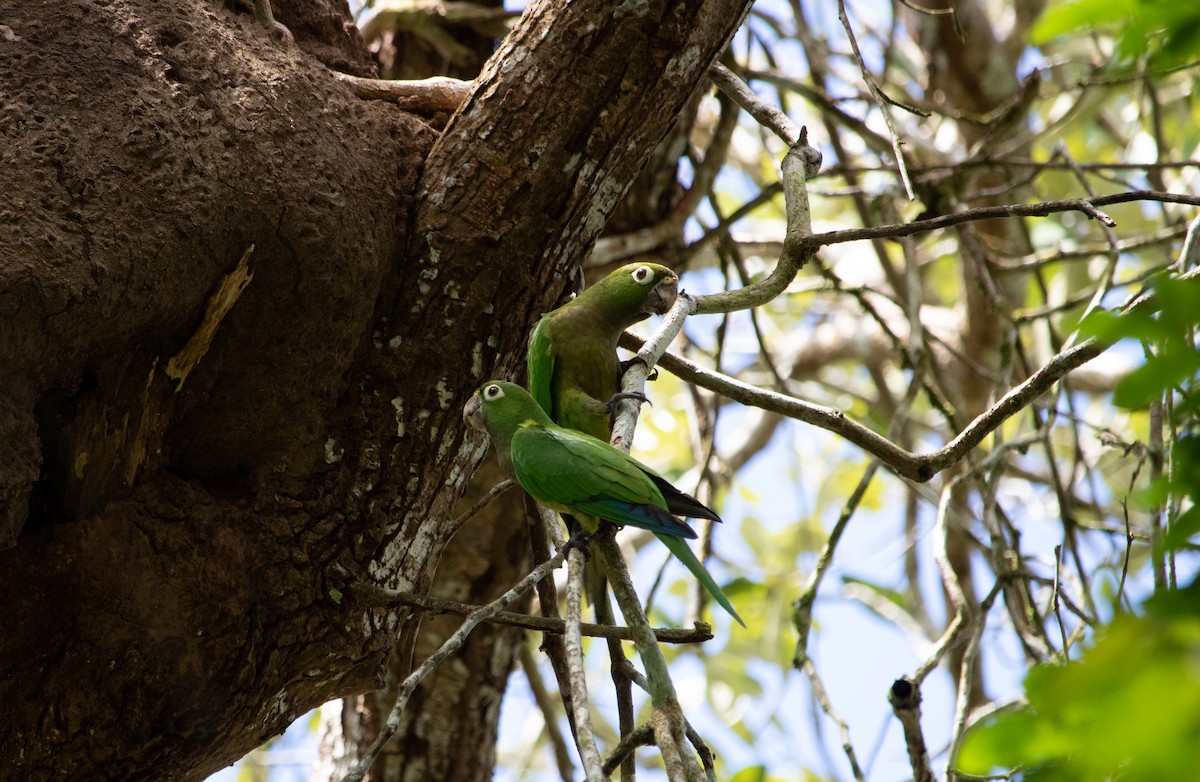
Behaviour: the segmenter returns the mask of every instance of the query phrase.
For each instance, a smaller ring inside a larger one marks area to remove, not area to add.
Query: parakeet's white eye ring
[[[652,277],[652,271],[650,267],[643,264],[633,271],[631,275],[634,280],[640,284],[644,284],[650,281]]]
[[[502,397],[504,393],[500,386],[495,384],[492,384],[485,387],[483,391],[483,396],[488,400],[494,400]]]

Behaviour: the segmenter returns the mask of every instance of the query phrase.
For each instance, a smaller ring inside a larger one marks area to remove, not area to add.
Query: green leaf
[[[1026,779],[1076,780],[1080,782],[1109,779],[1179,782],[1195,779],[1194,757],[1196,736],[1200,734],[1200,670],[1194,662],[1200,655],[1200,616],[1196,615],[1197,591],[1195,584],[1152,607],[1154,616],[1119,616],[1076,662],[1038,666],[1029,672],[1026,682],[1028,706],[982,722],[968,731],[955,765],[962,770],[978,774],[1021,768]]]
[[[1178,550],[1187,546],[1190,538],[1200,532],[1200,506],[1193,506],[1176,518],[1163,539],[1163,546],[1168,550]]]
[[[1114,343],[1121,339],[1129,338],[1152,342],[1168,340],[1176,335],[1167,324],[1162,323],[1148,310],[1136,310],[1122,314],[1096,309],[1080,322],[1079,329],[1083,336],[1094,337],[1102,342]]]
[[[1117,68],[1126,69],[1137,59],[1146,55],[1155,67],[1167,67],[1188,62],[1200,54],[1200,5],[1183,0],[1069,0],[1051,4],[1030,31],[1030,42],[1040,46],[1062,36],[1106,33],[1115,38],[1119,55],[1115,64]]]
[[[1175,327],[1173,334],[1177,339],[1181,338],[1184,330],[1200,322],[1200,278],[1182,279],[1167,277],[1160,277],[1155,279],[1153,286],[1155,293],[1155,304],[1161,320],[1165,323]]]
[[[1041,17],[1030,30],[1030,41],[1036,45],[1042,45],[1058,37],[1083,30],[1091,30],[1109,24],[1116,24],[1128,20],[1134,11],[1135,0],[1075,0],[1049,5]]]
[[[1168,350],[1159,355],[1148,358],[1144,365],[1132,371],[1118,383],[1113,396],[1113,401],[1117,406],[1133,409],[1142,408],[1161,398],[1165,391],[1180,384],[1200,371],[1200,353],[1194,350]]]
[[[766,782],[767,776],[765,767],[760,765],[743,768],[730,778],[730,782]]]

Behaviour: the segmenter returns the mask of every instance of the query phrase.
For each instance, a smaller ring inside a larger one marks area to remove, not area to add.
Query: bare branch
[[[930,767],[929,756],[920,723],[920,711],[921,695],[919,683],[907,677],[902,677],[894,682],[889,689],[887,698],[893,709],[894,714],[900,722],[902,726],[911,767],[913,771],[913,782],[933,782],[934,776]]]
[[[715,62],[709,69],[709,76],[718,89],[730,96],[740,105],[761,125],[771,130],[790,147],[796,144],[801,138],[801,130],[797,128],[790,118],[776,107],[760,98],[739,78],[725,66]]]
[[[897,475],[918,482],[925,482],[942,470],[956,463],[1006,420],[1027,406],[1066,374],[1100,355],[1108,346],[1091,338],[1057,355],[1022,383],[1012,389],[941,449],[924,455],[917,455],[902,448],[881,435],[849,418],[838,409],[807,403],[793,397],[765,390],[731,377],[704,369],[692,362],[670,353],[664,353],[657,363],[678,377],[738,402],[818,426],[839,435],[876,457]],[[625,333],[621,345],[637,351],[643,344],[639,338]]]
[[[343,73],[334,73],[336,79],[350,86],[360,98],[390,101],[407,110],[427,116],[438,112],[453,113],[466,100],[473,88],[473,83],[447,77],[434,77],[417,80],[386,80],[365,78]]]
[[[516,481],[508,478],[494,486],[478,500],[465,512],[453,520],[448,526],[448,537],[460,530],[465,523],[475,516],[495,499],[516,485]]]
[[[592,727],[580,628],[581,622],[583,573],[585,554],[582,550],[572,549],[568,558],[567,604],[565,644],[574,713],[575,739],[584,768],[587,782],[603,782],[602,762]]]
[[[849,728],[845,721],[841,718],[833,707],[821,679],[812,663],[811,659],[807,659],[803,664],[803,671],[808,677],[814,696],[821,708],[838,726],[844,751],[850,764],[854,779],[860,782],[865,782],[865,777],[858,762],[856,753],[850,738]]]
[[[547,737],[552,748],[555,761],[562,782],[573,782],[575,770],[563,735],[558,725],[556,703],[546,688],[537,668],[537,663],[532,653],[530,643],[520,643],[519,662],[535,701],[542,714]]]
[[[367,605],[380,606],[403,605],[429,613],[468,616],[481,608],[481,606],[445,599],[413,594],[405,591],[387,589],[370,584],[354,583],[346,587],[346,591]],[[561,619],[511,612],[499,611],[484,621],[559,635],[565,633],[565,622]],[[654,628],[654,633],[659,642],[676,644],[701,643],[714,637],[708,625],[701,624],[692,629],[678,628]],[[627,627],[587,623],[581,623],[580,628],[583,636],[625,641],[633,640]]]
[[[893,151],[900,176],[909,200],[915,200],[915,195],[901,146],[903,144],[885,103],[895,103],[883,95],[882,91],[871,76],[863,57],[845,9],[845,0],[838,0],[838,15],[851,45],[855,60],[888,128]]]
[[[669,779],[673,782],[680,780],[698,780],[704,776],[694,755],[681,749],[685,733],[683,716],[665,659],[649,627],[619,548],[616,544],[610,529],[602,529],[593,539],[593,545],[602,558],[614,594],[633,635],[633,641],[645,668],[653,709],[651,720],[656,742],[662,752]]]
[[[926,232],[974,221],[1011,217],[1043,217],[1053,213],[1069,211],[1080,211],[1092,218],[1096,207],[1112,204],[1140,201],[1152,201],[1200,206],[1200,196],[1195,196],[1148,190],[1137,190],[1085,199],[1073,199],[975,208],[952,214],[906,223],[864,228],[849,229],[813,234],[800,242],[803,247],[811,249],[841,243],[868,239],[893,238]]]
[[[343,778],[343,782],[361,782],[383,747],[399,730],[401,717],[410,697],[422,681],[450,656],[460,649],[467,637],[479,624],[515,602],[539,581],[561,566],[569,551],[579,552],[575,546],[563,548],[549,560],[545,561],[499,598],[471,613],[457,630],[399,686],[395,703],[385,723],[374,741],[354,768]]]
[[[637,748],[654,745],[654,733],[650,725],[646,724],[638,727],[623,737],[613,750],[608,759],[604,762],[603,771],[606,776],[610,776],[623,762],[626,758],[631,757]]]

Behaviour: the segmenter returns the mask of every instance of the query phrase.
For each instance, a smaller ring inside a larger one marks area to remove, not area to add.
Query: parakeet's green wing
[[[552,507],[568,512],[601,518],[617,524],[634,526],[670,536],[695,538],[694,531],[667,511],[663,495],[646,473],[650,470],[623,452],[589,436],[557,427],[523,426],[512,437],[511,458],[518,481],[536,499]]]
[[[535,327],[530,337],[527,354],[527,361],[530,393],[546,413],[554,420],[555,412],[553,408],[553,377],[555,360],[549,325],[549,315],[543,315]]]

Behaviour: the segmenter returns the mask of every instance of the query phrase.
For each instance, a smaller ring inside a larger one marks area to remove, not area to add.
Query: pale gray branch
[[[789,146],[796,144],[801,137],[801,132],[784,112],[761,98],[730,70],[720,63],[714,63],[709,70],[709,77],[720,90],[730,96],[740,105],[761,125],[771,130]]]
[[[587,782],[603,782],[605,778],[602,769],[603,765],[590,719],[590,700],[588,695],[580,629],[582,605],[584,554],[580,549],[572,548],[568,560],[568,574],[566,596],[566,614],[564,643],[568,666],[569,680],[572,691],[571,703],[574,711],[575,739],[583,765]]]
[[[885,437],[849,418],[841,411],[830,407],[814,405],[790,396],[762,389],[726,375],[702,368],[696,364],[673,354],[664,353],[656,362],[680,378],[740,403],[777,413],[833,432],[878,458],[897,475],[918,482],[926,482],[942,470],[956,463],[1006,420],[1027,406],[1066,374],[1100,355],[1109,346],[1089,339],[1057,355],[1022,383],[1012,389],[945,446],[928,454],[917,455],[900,447]],[[637,350],[642,344],[638,338],[627,334],[622,338],[622,346]]]
[[[468,616],[482,606],[457,601],[414,594],[400,590],[387,589],[373,585],[356,583],[347,586],[347,592],[353,595],[365,605],[383,606],[402,605],[418,609],[430,614],[444,614]],[[488,623],[513,626],[536,631],[561,635],[567,630],[563,619],[505,611],[501,611],[486,619]],[[701,643],[714,637],[708,625],[701,624],[694,628],[654,628],[655,637],[662,643]],[[603,624],[581,623],[580,630],[583,636],[627,641],[633,639],[627,627]]]
[[[365,78],[342,73],[334,73],[337,80],[350,86],[358,96],[365,99],[384,100],[396,103],[405,109],[422,114],[431,114],[436,112],[453,113],[468,98],[474,83],[446,77],[433,77],[417,80],[386,80]]]
[[[344,777],[343,782],[361,782],[384,745],[398,732],[402,715],[408,701],[422,681],[450,656],[460,649],[468,636],[477,626],[513,603],[538,582],[559,567],[566,557],[567,550],[564,546],[553,557],[539,565],[519,582],[496,600],[471,613],[455,632],[400,685],[392,710],[375,740],[353,769]],[[571,551],[578,551],[572,546]]]

